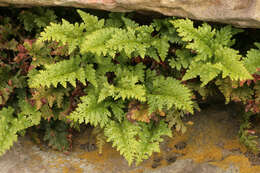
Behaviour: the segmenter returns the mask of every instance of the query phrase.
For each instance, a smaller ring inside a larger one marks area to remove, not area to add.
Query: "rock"
[[[73,141],[72,151],[64,153],[52,150],[43,144],[36,144],[27,136],[21,137],[17,143],[7,153],[0,157],[0,173],[14,173],[18,172],[27,173],[59,173],[63,172],[102,173],[131,173],[135,172],[150,173],[240,173],[260,173],[260,159],[257,155],[253,155],[249,152],[243,151],[243,147],[237,138],[237,133],[239,129],[237,118],[230,116],[229,112],[224,109],[225,105],[214,105],[205,109],[191,117],[195,124],[189,127],[188,126],[185,134],[179,133],[175,131],[172,138],[166,138],[162,144],[160,153],[155,153],[147,160],[137,166],[133,165],[129,166],[125,159],[113,148],[110,143],[106,143],[103,147],[102,155],[96,150],[89,138],[90,133],[89,129],[78,134]]]
[[[176,16],[194,19],[199,20],[217,22],[225,23],[234,25],[239,27],[260,28],[260,0],[47,0],[0,0],[0,6],[9,6],[14,5],[18,7],[41,6],[65,6],[85,8],[89,8],[100,9],[110,11],[125,12],[136,11],[157,12],[169,16]]]

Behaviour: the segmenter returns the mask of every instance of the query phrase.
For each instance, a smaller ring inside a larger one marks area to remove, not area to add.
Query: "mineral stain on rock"
[[[259,162],[254,162],[254,166],[250,161],[253,156],[249,155],[245,147],[239,143],[237,136],[238,124],[237,118],[232,118],[227,111],[223,111],[223,107],[210,107],[201,112],[190,117],[187,121],[192,121],[194,125],[187,125],[188,129],[186,133],[173,132],[173,138],[166,138],[161,145],[161,152],[153,154],[151,158],[145,161],[138,166],[129,166],[125,159],[108,143],[103,147],[103,153],[99,154],[97,150],[91,149],[88,132],[79,134],[75,139],[73,150],[68,154],[61,153],[50,149],[43,145],[36,144],[32,142],[27,137],[23,138],[8,152],[0,158],[1,173],[21,172],[32,173],[36,172],[47,173],[138,173],[194,173],[195,170],[199,173],[237,173],[238,169],[242,173],[259,173],[260,169]]]

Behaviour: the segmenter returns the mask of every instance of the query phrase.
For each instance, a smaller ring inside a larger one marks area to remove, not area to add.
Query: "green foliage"
[[[251,128],[250,117],[254,114],[249,113],[245,113],[243,116],[244,119],[242,124],[240,126],[239,132],[240,140],[242,143],[252,151],[254,152],[258,152],[259,150],[259,148],[257,148],[257,138],[259,138],[255,135],[250,134],[248,133],[248,129]]]
[[[0,154],[10,147],[17,138],[17,133],[29,127],[39,124],[44,134],[44,140],[52,147],[59,150],[68,150],[71,146],[71,135],[69,126],[79,129],[80,124],[89,124],[94,127],[94,132],[100,153],[105,142],[111,142],[127,160],[130,164],[134,163],[138,164],[151,156],[153,152],[159,152],[163,136],[171,136],[171,129],[185,132],[186,128],[182,122],[182,118],[198,109],[198,103],[219,91],[224,95],[227,104],[231,101],[240,102],[245,105],[245,111],[255,114],[260,112],[260,81],[259,67],[260,45],[256,43],[257,49],[250,49],[244,57],[234,48],[236,44],[233,36],[242,31],[228,26],[217,29],[205,23],[196,28],[191,20],[166,18],[153,20],[150,24],[140,24],[125,14],[113,13],[102,19],[77,9],[78,16],[81,20],[74,23],[69,19],[60,19],[57,14],[58,10],[52,10],[45,8],[38,8],[34,10],[23,10],[13,24],[13,18],[5,17],[0,22],[0,140]],[[251,149],[255,146],[251,139],[245,131],[249,128],[250,119],[246,117],[239,132],[242,141]]]
[[[160,136],[165,135],[171,136],[172,135],[171,131],[163,121],[159,122],[159,124],[152,124],[154,123],[148,124],[142,123],[134,124],[128,121],[129,120],[125,120],[121,123],[116,123],[115,121],[111,121],[104,130],[104,134],[109,139],[106,141],[114,143],[113,144],[114,147],[115,145],[120,152],[121,156],[122,155],[127,159],[130,165],[135,160],[137,165],[144,160],[149,158],[153,152],[160,152],[159,143],[163,140]]]
[[[35,30],[37,34],[39,32],[44,28],[51,22],[56,22],[57,16],[55,15],[53,10],[41,8],[40,7],[36,7],[31,10],[33,11],[22,11],[18,18],[19,19],[22,24],[23,22],[24,28],[25,30],[31,32],[34,30]]]
[[[226,101],[226,104],[230,102],[231,101],[241,102],[245,104],[247,100],[250,100],[254,94],[254,91],[250,88],[245,86],[243,87],[238,87],[238,83],[237,82],[233,82],[228,78],[224,78],[226,79],[218,80],[215,82],[221,92],[224,96]]]
[[[176,109],[173,109],[168,111],[166,116],[166,120],[168,123],[168,127],[171,128],[174,126],[175,126],[177,131],[182,131],[180,132],[185,133],[187,129],[183,122],[181,118],[185,116],[184,112],[182,111],[180,111]]]
[[[244,60],[245,67],[246,67],[251,74],[253,74],[257,72],[260,67],[260,61],[259,57],[260,53],[260,43],[255,43],[255,46],[259,49],[252,49],[247,52],[247,56]]]
[[[30,78],[29,82],[29,86],[33,88],[37,88],[41,86],[44,87],[46,86],[49,87],[52,85],[56,88],[59,82],[65,89],[67,86],[67,82],[69,82],[72,86],[76,87],[76,79],[77,79],[84,84],[86,84],[85,80],[86,76],[86,73],[84,69],[80,67],[80,63],[81,59],[78,55],[77,57],[73,58],[72,57],[68,60],[61,61],[61,62],[49,65],[46,65],[46,70],[42,70],[37,74],[32,77],[34,78]],[[93,74],[92,72],[91,75]]]
[[[48,87],[68,87],[67,82],[69,82],[74,88],[78,85],[77,81],[81,82],[86,88],[84,92],[86,95],[81,97],[81,101],[68,118],[80,124],[83,123],[103,128],[108,141],[112,141],[114,145],[129,162],[130,164],[134,161],[139,164],[143,159],[147,159],[154,151],[159,151],[159,144],[162,135],[170,135],[170,130],[162,120],[158,127],[150,124],[142,124],[136,125],[132,124],[125,119],[125,108],[128,101],[135,100],[148,103],[150,113],[154,112],[172,108],[174,106],[179,109],[189,112],[193,112],[190,90],[184,86],[174,78],[170,77],[166,78],[162,76],[154,75],[153,83],[149,84],[149,79],[145,77],[147,66],[145,63],[139,63],[135,65],[130,65],[132,56],[138,56],[142,58],[151,53],[147,51],[154,51],[154,61],[164,61],[168,53],[170,39],[165,32],[159,32],[153,37],[154,26],[159,27],[158,25],[140,25],[128,18],[122,17],[115,19],[120,23],[120,27],[114,27],[111,23],[112,19],[108,19],[109,25],[105,19],[100,20],[96,17],[79,10],[78,11],[84,23],[77,24],[72,24],[65,20],[60,24],[51,23],[41,34],[39,41],[57,42],[61,45],[67,47],[71,55],[69,60],[60,60],[52,64],[44,64],[41,70],[30,72],[29,86],[33,88]],[[128,138],[139,145],[130,147],[128,142],[122,142],[119,136],[114,136],[113,132],[109,134],[108,129],[115,130],[120,127],[123,123],[123,133],[134,131]],[[134,133],[138,133],[140,140],[136,141]],[[86,84],[85,80],[91,82]],[[133,130],[126,130],[129,128]]]
[[[13,145],[14,142],[17,141],[18,136],[17,133],[34,125],[36,125],[40,123],[40,117],[41,119],[40,113],[36,111],[37,110],[30,105],[30,104],[25,101],[20,101],[19,104],[21,111],[17,116],[18,117],[14,116],[15,111],[12,107],[2,108],[0,111],[0,154],[2,154]]]
[[[54,122],[44,123],[46,124],[45,129],[46,129],[45,134],[43,139],[44,141],[48,141],[48,145],[55,149],[62,151],[67,150],[70,146],[70,144],[67,138],[69,134],[68,132],[68,128],[67,124],[66,124],[62,121],[58,121]]]
[[[152,82],[152,86],[147,94],[149,109],[150,112],[154,112],[156,110],[161,110],[164,108],[169,109],[173,107],[174,105],[177,109],[184,110],[189,112],[193,112],[191,97],[191,93],[189,89],[184,86],[178,81],[174,79],[169,77],[167,78],[161,77],[163,76],[157,76]]]
[[[222,78],[230,77],[232,81],[233,80],[241,80],[252,79],[252,77],[245,67],[241,61],[241,57],[236,50],[229,47],[234,44],[234,40],[231,39],[233,35],[239,32],[238,30],[235,30],[229,26],[224,27],[219,30],[214,29],[209,25],[205,23],[197,28],[194,27],[192,21],[187,19],[188,20],[179,19],[171,22],[177,29],[177,31],[182,38],[183,41],[187,42],[185,47],[188,49],[194,50],[196,55],[193,58],[187,71],[182,80],[186,80],[195,78],[199,75],[203,86],[207,84],[212,80],[222,73]]]
[[[97,97],[93,94],[90,93],[89,95],[81,97],[82,103],[78,105],[78,107],[70,116],[71,119],[75,121],[78,121],[80,124],[84,122],[87,124],[90,123],[90,124],[95,126],[99,125],[102,127],[104,127],[108,122],[110,117],[112,116],[110,111],[109,110],[110,105],[111,103],[109,101],[105,102],[105,101],[97,103]]]

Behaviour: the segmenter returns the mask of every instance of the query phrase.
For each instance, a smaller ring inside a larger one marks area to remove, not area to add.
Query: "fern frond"
[[[69,90],[65,88],[56,88],[50,87],[52,88],[47,88],[43,87],[45,88],[38,88],[32,93],[33,97],[31,99],[35,101],[36,109],[39,110],[42,106],[44,103],[43,104],[42,99],[46,99],[50,107],[54,107],[53,106],[56,101],[58,109],[59,108],[61,108],[63,100],[65,94],[69,94],[68,93]]]
[[[112,120],[104,129],[104,133],[107,138],[107,142],[112,142],[112,146],[117,148],[121,155],[125,157],[129,164],[130,166],[135,159],[136,151],[139,151],[138,146],[139,148],[139,144],[136,138],[136,137],[140,131],[140,127],[126,120],[122,121],[124,122],[118,123]]]
[[[4,154],[4,152],[10,148],[13,144],[13,142],[17,141],[17,134],[16,136],[17,130],[13,127],[16,123],[17,121],[18,120],[13,118],[14,109],[10,107],[6,108],[3,108],[0,112],[0,149],[0,155]]]
[[[99,101],[103,101],[106,97],[111,96],[116,100],[120,98],[124,99],[122,100],[129,99],[136,99],[140,101],[146,101],[145,95],[146,91],[144,85],[140,84],[138,84],[138,82],[143,80],[144,76],[143,66],[140,65],[133,68],[120,68],[120,66],[117,67],[115,74],[116,74],[116,78],[114,80],[114,85],[110,84],[107,82],[104,83],[102,88],[100,92]],[[141,77],[137,75],[142,74]],[[137,71],[133,70],[137,69]]]
[[[162,140],[161,136],[166,135],[171,136],[171,131],[163,121],[162,121],[157,125],[142,123],[135,124],[125,120],[121,123],[119,123],[112,121],[105,127],[104,132],[108,142],[112,142],[112,146],[117,148],[119,150],[120,154],[124,156],[130,165],[136,160],[136,164],[138,164],[152,155],[153,152],[160,152],[159,144]]]
[[[229,78],[227,78],[220,80],[220,79],[215,82],[215,83],[219,88],[219,89],[224,96],[227,104],[232,100],[233,101],[246,103],[246,101],[252,99],[254,92],[251,88],[247,87],[238,87],[238,84],[237,84]]]
[[[194,57],[188,72],[185,75],[183,80],[191,79],[197,76],[200,76],[202,82],[202,86],[206,85],[210,81],[214,79],[219,73],[222,73],[222,78],[229,77],[233,80],[242,80],[251,79],[252,77],[245,67],[241,61],[241,57],[236,50],[230,48],[230,46],[234,44],[234,40],[231,40],[232,36],[240,31],[233,30],[229,27],[222,28],[220,31],[211,28],[211,26],[205,23],[197,28],[194,27],[192,20],[185,20],[181,19],[172,21],[172,23],[177,29],[177,31],[182,38],[183,41],[187,42],[186,48],[191,49],[196,51],[197,55]],[[207,77],[206,73],[210,73],[211,74]],[[202,64],[203,68],[199,69]]]
[[[100,127],[104,127],[109,121],[109,117],[111,117],[111,113],[109,110],[110,102],[103,101],[98,103],[96,95],[94,93],[90,93],[86,96],[81,97],[81,99],[82,103],[79,104],[75,111],[74,111],[69,115],[69,119],[73,120],[73,121],[81,123],[85,122],[85,124],[88,124],[89,123],[94,126],[100,125]]]
[[[60,43],[65,46],[68,46],[69,50],[69,53],[73,52],[77,47],[77,46],[81,44],[82,40],[84,37],[85,33],[83,32],[85,28],[84,27],[83,25],[79,25],[77,22],[75,25],[71,24],[67,21],[63,19],[62,22],[62,24],[51,23],[51,25],[46,27],[44,30],[44,32],[41,32],[40,37],[38,41],[55,41]]]
[[[260,53],[260,43],[255,43],[255,45],[259,48],[257,49],[252,49],[247,52],[247,56],[246,57],[243,61],[243,63],[244,63],[247,70],[252,74],[256,73],[258,71],[256,70],[260,68],[260,57],[259,59]]]
[[[193,78],[197,78],[195,77],[200,76],[200,79],[202,82],[201,86],[205,86],[208,82],[212,80],[216,77],[217,77],[220,72],[221,72],[218,67],[218,64],[205,63],[196,62],[192,62],[189,68],[183,77],[182,80],[188,80]]]
[[[104,19],[98,20],[98,17],[94,16],[84,12],[81,10],[77,10],[78,13],[82,19],[85,25],[86,26],[84,26],[87,32],[89,33],[102,28],[104,27],[104,21],[105,23]]]
[[[106,56],[109,52],[111,56],[113,54],[115,55],[116,52],[112,52],[106,47],[106,43],[110,38],[111,40],[112,35],[116,35],[117,32],[121,32],[119,28],[115,28],[109,27],[111,28],[104,28],[97,30],[93,31],[92,33],[85,36],[84,39],[84,40],[80,46],[80,52],[83,54],[89,52],[90,52],[99,56],[101,55]]]
[[[160,57],[162,61],[165,61],[166,57],[167,57],[170,45],[169,42],[169,38],[166,36],[164,36],[158,39],[154,39],[154,41],[152,41],[151,45],[156,48]]]
[[[153,152],[160,152],[160,145],[159,145],[163,140],[162,136],[167,136],[172,137],[172,133],[171,129],[167,127],[167,125],[164,121],[160,121],[158,124],[154,124],[152,123],[148,124],[144,123],[140,123],[141,130],[142,131],[138,133],[139,141],[138,140],[139,144],[138,150],[139,150],[136,154],[136,165],[140,164],[143,160],[147,159],[151,156]]]
[[[17,133],[20,131],[32,126],[40,123],[41,115],[40,113],[35,110],[32,106],[25,101],[20,101],[19,104],[21,111],[16,118],[14,115],[14,110],[12,107],[4,108],[0,111],[0,155],[4,154],[4,152],[10,148],[17,139],[18,137]]]
[[[228,76],[233,80],[243,80],[252,79],[252,77],[243,64],[241,60],[240,62],[241,57],[242,56],[238,55],[238,51],[235,50],[230,48],[224,47],[226,48],[218,48],[215,52],[215,57],[216,61],[220,63],[219,70],[222,70],[222,78],[224,78]],[[231,67],[233,68],[230,68]]]
[[[184,50],[177,49],[175,55],[176,53],[176,58],[173,59],[173,58],[169,60],[169,66],[170,64],[171,68],[175,68],[180,71],[181,69],[182,68],[187,69],[190,65],[192,61],[193,58],[190,51],[186,49],[182,49]]]
[[[72,86],[76,87],[76,79],[77,79],[84,84],[86,84],[86,74],[85,70],[81,67],[80,68],[81,59],[78,55],[77,57],[72,57],[68,60],[64,60],[57,63],[56,64],[46,65],[46,70],[40,70],[38,74],[31,76],[30,77],[29,82],[29,86],[32,88],[46,87],[45,86],[49,87],[52,85],[56,88],[59,82],[63,87],[67,88],[67,82],[71,83],[73,85]]]
[[[151,113],[157,110],[161,110],[164,108],[169,109],[173,107],[174,105],[177,109],[184,110],[185,110],[189,112],[193,112],[193,110],[191,98],[191,91],[183,85],[178,81],[170,77],[166,78],[162,77],[163,76],[159,76],[153,81],[153,85],[150,89],[147,95],[147,99],[149,107],[149,112]]]
[[[92,132],[92,134],[96,136],[96,144],[99,151],[99,154],[103,153],[102,152],[103,147],[106,142],[106,137],[105,137],[103,129],[97,126],[97,127],[94,128]]]
[[[187,129],[183,122],[181,118],[185,117],[184,116],[184,112],[183,111],[175,110],[177,109],[173,109],[169,110],[166,114],[166,122],[168,122],[168,128],[172,128],[174,126],[177,131],[181,131],[182,133],[186,133],[185,132]]]

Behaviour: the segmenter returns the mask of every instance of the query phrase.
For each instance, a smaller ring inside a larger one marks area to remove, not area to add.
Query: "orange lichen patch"
[[[119,153],[120,152],[118,152],[113,148],[112,147],[110,144],[106,143],[103,148],[102,153],[103,154],[99,154],[97,150],[91,152],[87,152],[87,151],[82,153],[78,155],[79,158],[88,160],[89,162],[97,164],[100,163],[104,163],[104,162],[109,160],[109,159],[121,157]]]
[[[82,168],[78,167],[80,166],[76,164],[76,165],[71,166],[67,167],[65,167],[62,169],[62,173],[83,173],[83,172]]]
[[[240,173],[259,173],[260,171],[260,166],[252,166],[248,159],[248,158],[243,155],[232,155],[227,157],[222,161],[216,162],[212,162],[211,164],[222,168],[225,169],[226,169],[232,164],[240,168]]]
[[[187,154],[188,150],[187,152],[187,148],[185,148],[182,150],[177,150],[175,146],[177,144],[181,142],[187,141],[189,137],[189,128],[186,133],[182,134],[181,132],[174,132],[173,135],[172,140],[169,141],[168,147],[172,149],[172,153],[173,152],[180,154]]]
[[[143,173],[145,171],[142,169],[137,169],[139,170],[134,170],[128,172],[130,173]]]
[[[243,145],[240,143],[238,139],[234,139],[236,140],[229,140],[225,141],[224,148],[224,149],[231,150],[239,150],[243,153],[245,153],[247,150],[247,148]]]
[[[192,158],[195,162],[202,163],[200,162],[215,161],[215,160],[217,161],[222,159],[222,152],[221,148],[214,145],[208,145],[202,148],[192,147],[188,147],[188,154],[182,157],[183,158]]]

